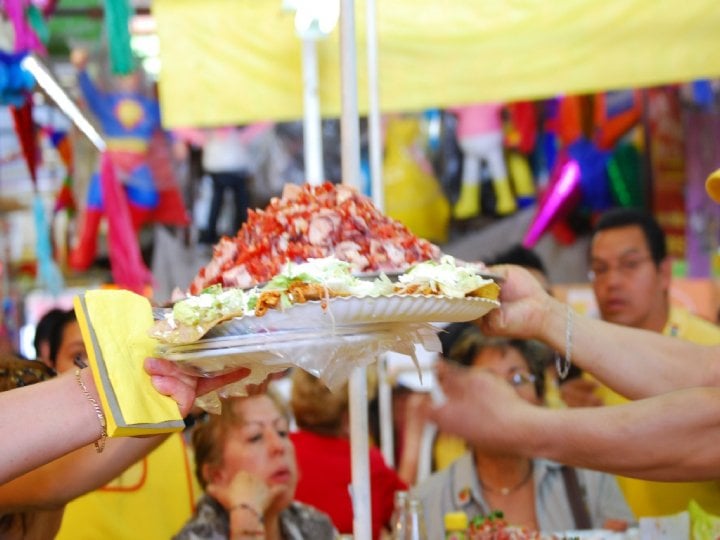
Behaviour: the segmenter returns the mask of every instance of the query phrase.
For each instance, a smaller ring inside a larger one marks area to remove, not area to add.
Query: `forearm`
[[[546,305],[544,321],[537,337],[564,354],[569,336],[572,341],[572,362],[591,373],[603,383],[629,398],[637,399],[659,394],[676,389],[698,386],[720,386],[720,354],[715,348],[698,345],[679,339],[666,337],[656,333],[612,324],[574,314],[568,324],[567,306],[551,298]]]
[[[98,439],[101,432],[99,419],[92,405],[82,392],[73,374],[68,374],[46,382],[0,394],[0,431],[3,435],[0,439],[0,455],[4,457],[0,462],[0,485],[16,477]],[[85,376],[84,381],[92,395],[98,399],[91,377]]]
[[[103,453],[98,454],[93,445],[86,446],[43,466],[33,470],[8,483],[0,485],[0,511],[19,511],[31,509],[47,509],[59,507],[84,494],[100,488],[116,477],[131,465],[152,451],[166,439],[167,434],[142,438],[122,438],[108,440]]]
[[[538,455],[571,465],[601,470],[617,474],[653,480],[705,480],[720,477],[720,388],[695,388],[681,390],[619,406],[587,409],[550,410],[538,408],[528,414],[527,443],[522,447],[528,456]]]

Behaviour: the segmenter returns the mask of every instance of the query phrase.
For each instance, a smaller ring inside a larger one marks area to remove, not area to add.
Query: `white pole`
[[[354,7],[354,0],[341,0],[340,19],[340,54],[342,111],[341,118],[341,142],[343,183],[359,188],[360,180],[359,124],[357,98],[357,82]],[[353,524],[354,540],[372,540],[370,494],[368,440],[367,391],[366,368],[354,368],[351,374],[349,385],[352,481],[351,492],[354,519]]]
[[[391,467],[395,467],[394,442],[393,415],[392,404],[392,387],[388,381],[387,360],[385,356],[381,356],[378,360],[377,364],[378,370],[378,390],[380,430],[380,435],[381,451],[386,462]]]
[[[372,198],[375,205],[380,211],[384,211],[384,190],[382,172],[382,142],[378,71],[377,37],[375,0],[366,0],[366,27],[369,107],[368,116],[369,142],[369,150],[372,192]]]
[[[304,90],[304,136],[303,134],[305,171],[306,182],[312,185],[319,185],[324,181],[323,162],[323,151],[320,106],[318,88],[317,45],[315,40],[310,38],[302,38],[302,45],[303,84]]]
[[[353,540],[371,540],[372,536],[371,520],[372,512],[370,501],[370,475],[368,450],[369,446],[368,425],[366,368],[353,368],[349,384],[349,404],[351,431],[351,451],[352,481],[351,494],[353,509]]]
[[[376,16],[376,5],[375,0],[366,0],[366,25],[368,88],[369,104],[368,119],[371,186],[371,193],[374,204],[380,211],[384,211],[384,186],[382,172],[382,139],[379,91]],[[388,465],[394,466],[394,440],[392,398],[392,388],[388,381],[385,360],[381,358],[378,362],[378,389],[381,451]]]
[[[358,115],[357,88],[356,48],[354,9],[354,0],[341,0],[340,21],[340,43],[341,53],[340,57],[341,77],[341,103],[342,107],[341,122],[342,182],[359,189],[360,185],[359,119]]]

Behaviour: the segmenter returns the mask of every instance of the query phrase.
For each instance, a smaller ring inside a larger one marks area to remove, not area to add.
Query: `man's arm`
[[[521,268],[506,266],[492,269],[505,277],[501,292],[502,307],[489,313],[478,322],[486,333],[540,339],[559,351],[565,352],[568,336],[572,342],[572,361],[614,390],[632,399],[638,399],[678,389],[699,386],[720,386],[720,348],[704,346],[650,332],[612,324],[574,314],[568,319],[566,305],[549,296],[528,272]]]
[[[563,463],[649,480],[674,481],[713,480],[720,477],[720,388],[688,388],[618,406],[559,410],[557,416],[549,409],[542,409],[538,432],[543,431],[535,440],[536,453]]]
[[[524,400],[503,380],[488,371],[442,367],[438,373],[449,401],[433,411],[432,416],[441,429],[464,437],[473,444],[488,450],[532,457],[542,456],[567,464],[651,480],[704,480],[720,478],[720,388],[695,388],[681,390],[619,406],[591,408],[549,409],[532,405]]]

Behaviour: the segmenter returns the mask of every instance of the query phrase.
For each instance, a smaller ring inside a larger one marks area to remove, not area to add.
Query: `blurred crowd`
[[[353,532],[349,397],[347,385],[333,393],[315,376],[297,369],[244,397],[227,399],[219,416],[193,410],[187,415],[185,432],[136,440],[108,440],[108,449],[98,456],[88,455],[36,470],[0,485],[1,538],[252,538],[332,538]],[[431,420],[432,388],[392,380],[394,456],[388,459],[381,453],[377,401],[378,378],[374,369],[368,370],[370,427],[369,465],[373,538],[393,538],[392,522],[397,492],[409,492],[422,503],[427,538],[441,538],[445,533],[445,515],[460,511],[470,518],[502,512],[508,523],[544,532],[580,529],[626,530],[643,517],[669,515],[685,510],[692,499],[709,512],[720,513],[720,483],[716,481],[671,484],[626,478],[518,453],[496,451],[450,434]],[[720,328],[669,304],[671,273],[662,230],[648,213],[621,208],[602,215],[593,232],[589,256],[590,280],[603,320],[707,344],[720,344]],[[575,367],[562,379],[555,365],[563,356],[536,340],[485,336],[477,323],[454,323],[440,330],[442,350],[435,363],[488,371],[505,380],[518,396],[532,405],[556,409],[620,403],[623,399]],[[38,322],[34,342],[36,359],[23,359],[4,342],[0,362],[0,388],[7,391],[87,368],[87,354],[74,312],[53,309]],[[552,292],[544,262],[531,251],[516,245],[486,263],[526,267],[547,292]],[[65,480],[71,473],[80,478],[69,488]]]

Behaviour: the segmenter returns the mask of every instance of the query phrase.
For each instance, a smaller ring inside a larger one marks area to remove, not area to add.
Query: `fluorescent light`
[[[106,144],[104,140],[71,99],[46,68],[32,55],[28,55],[21,61],[21,66],[33,75],[39,85],[53,100],[59,108],[63,111],[98,150],[102,152],[106,149]]]

